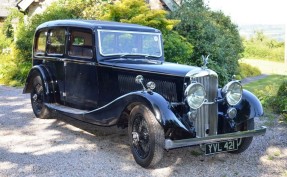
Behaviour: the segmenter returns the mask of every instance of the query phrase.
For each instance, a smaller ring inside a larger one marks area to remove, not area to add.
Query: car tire
[[[162,159],[163,153],[164,142],[165,138],[164,137],[164,133],[163,129],[156,119],[154,115],[150,110],[150,109],[143,105],[136,105],[132,110],[130,114],[129,124],[128,129],[129,139],[132,153],[135,160],[139,165],[145,168],[153,167]]]
[[[32,84],[31,97],[31,102],[32,108],[34,113],[37,118],[46,119],[50,118],[50,114],[49,109],[45,106],[44,97],[44,91],[43,82],[40,76],[36,74],[32,81],[33,86]]]
[[[253,138],[254,137],[245,137],[247,138],[242,138],[238,139],[238,149],[234,151],[229,152],[231,153],[238,154],[243,152],[248,149],[252,142]],[[254,119],[249,121],[249,126],[248,124],[247,130],[253,130],[254,128]]]

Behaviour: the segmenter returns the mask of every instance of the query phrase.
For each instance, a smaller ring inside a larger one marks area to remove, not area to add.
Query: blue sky
[[[239,25],[252,24],[287,24],[287,0],[205,0],[206,4],[213,10],[222,10],[226,15],[230,16],[233,22]]]

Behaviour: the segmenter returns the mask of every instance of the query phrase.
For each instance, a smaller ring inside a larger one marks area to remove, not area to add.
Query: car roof
[[[42,24],[38,26],[36,30],[39,30],[44,28],[53,27],[81,27],[93,29],[103,29],[122,30],[142,31],[144,32],[160,32],[159,30],[154,28],[140,25],[134,24],[125,23],[117,22],[106,21],[90,20],[70,19],[68,20],[59,20],[49,21]]]

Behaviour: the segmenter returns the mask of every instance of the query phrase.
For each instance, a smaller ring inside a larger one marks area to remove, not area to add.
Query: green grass
[[[287,80],[287,76],[279,75],[271,75],[264,78],[250,83],[243,86],[244,89],[248,90],[257,96],[261,103],[262,103],[264,110],[264,115],[265,124],[268,126],[274,126],[279,118],[282,122],[286,122],[287,124],[287,119],[284,113],[282,113],[282,105],[285,101],[281,98],[283,97],[278,97],[277,94],[279,87],[283,82],[285,80]]]
[[[243,86],[243,88],[253,93],[255,93],[259,90],[264,90],[266,87],[271,86],[275,88],[275,95],[277,92],[279,87],[283,80],[287,80],[287,76],[279,75],[271,75],[259,80],[252,82]]]
[[[250,60],[254,60],[263,61],[261,60],[266,61],[278,63],[280,63],[280,64],[285,62],[285,60],[283,59],[279,60],[273,59],[266,59],[262,58],[250,57],[245,56],[243,59]]]

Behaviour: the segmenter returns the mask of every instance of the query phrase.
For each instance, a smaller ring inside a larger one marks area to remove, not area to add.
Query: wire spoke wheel
[[[133,145],[136,151],[141,158],[145,158],[147,157],[150,150],[149,139],[149,132],[146,121],[144,119],[141,114],[137,114],[135,119],[134,119],[132,131],[133,137]]]
[[[33,80],[31,94],[31,103],[33,111],[36,117],[46,119],[44,118],[49,118],[50,116],[48,108],[45,106],[44,95],[44,90],[43,83],[40,76],[38,75],[36,75]]]
[[[43,103],[44,105],[43,99],[44,95],[43,90],[43,86],[41,84],[37,83],[38,84],[34,86],[31,95],[32,106],[37,113],[40,113],[43,108]]]
[[[131,149],[133,155],[136,162],[143,167],[152,167],[156,165],[161,159],[163,154],[164,140],[164,133],[163,129],[156,119],[154,115],[150,110],[150,109],[143,105],[136,105],[132,110],[130,114],[129,125],[129,137]]]

